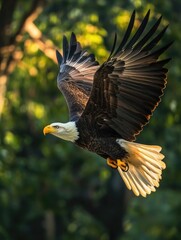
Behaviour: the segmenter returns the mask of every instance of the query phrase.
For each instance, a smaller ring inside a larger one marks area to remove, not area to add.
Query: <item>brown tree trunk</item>
[[[1,113],[2,113],[2,111],[4,103],[4,99],[6,90],[7,76],[8,75],[1,75],[0,78],[0,112]],[[0,118],[1,116],[1,114],[0,114]]]
[[[42,5],[45,4],[45,0],[34,0],[30,6],[29,11],[23,14],[18,27],[16,31],[12,32],[13,15],[16,9],[19,0],[2,0],[1,4],[0,15],[0,118],[2,113],[4,103],[4,99],[6,91],[6,86],[9,74],[11,73],[16,65],[21,59],[23,55],[19,47],[19,42],[21,42],[22,37],[22,33],[23,33],[27,25],[33,22],[38,16],[42,10]]]

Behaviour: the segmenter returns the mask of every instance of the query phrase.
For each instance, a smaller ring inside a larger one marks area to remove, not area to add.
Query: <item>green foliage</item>
[[[154,114],[150,122],[138,139],[139,142],[158,144],[163,146],[163,151],[166,157],[167,168],[164,172],[159,190],[146,199],[132,197],[133,193],[128,193],[117,172],[107,167],[104,160],[99,158],[95,155],[79,149],[71,144],[60,140],[52,136],[44,137],[42,131],[43,127],[47,124],[56,120],[64,122],[68,120],[68,113],[65,101],[56,86],[58,67],[40,51],[26,33],[21,47],[24,49],[23,58],[9,78],[4,110],[0,127],[0,213],[0,239],[11,240],[31,240],[48,239],[45,224],[46,216],[49,211],[53,213],[55,224],[54,236],[51,240],[87,239],[116,240],[142,239],[146,240],[169,239],[179,239],[180,235],[181,193],[181,176],[180,172],[181,142],[180,132],[181,126],[181,108],[180,104],[181,92],[180,76],[181,72],[181,57],[180,42],[181,38],[180,25],[181,18],[179,1],[153,1],[147,2],[142,0],[130,1],[113,0],[109,1],[104,0],[94,1],[79,0],[53,1],[48,1],[41,15],[36,19],[35,23],[46,38],[50,39],[54,45],[60,48],[63,34],[70,36],[71,31],[75,32],[82,43],[90,52],[94,52],[100,62],[105,60],[111,47],[115,30],[121,35],[125,28],[132,10],[136,8],[141,17],[150,7],[153,19],[160,14],[164,15],[163,25],[171,23],[165,39],[176,41],[168,53],[173,59],[169,66],[168,86],[161,104]],[[19,6],[16,10],[14,17],[14,27],[16,30],[21,14],[21,9],[29,7],[25,1],[18,1]]]
[[[127,239],[125,240],[136,239],[133,237],[137,236],[137,239],[156,239],[156,240],[163,239],[180,239],[180,232],[179,228],[180,224],[180,210],[181,193],[177,191],[170,189],[164,189],[156,193],[155,192],[155,196],[150,196],[146,201],[143,199],[137,199],[133,202],[132,202],[127,215],[125,219],[125,225],[126,233],[122,240]]]

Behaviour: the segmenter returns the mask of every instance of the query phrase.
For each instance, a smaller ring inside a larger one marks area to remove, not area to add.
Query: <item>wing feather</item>
[[[63,36],[63,62],[65,63],[67,59],[68,52],[69,46],[68,41],[66,37],[67,36]]]
[[[63,94],[66,100],[69,110],[70,120],[77,120],[81,115],[87,103],[92,87],[93,78],[94,74],[98,68],[98,63],[95,59],[94,54],[90,54],[85,50],[82,49],[81,44],[77,41],[76,36],[73,32],[70,38],[70,44],[65,36],[63,36],[63,57],[57,50],[56,53],[57,59],[60,66],[60,71],[57,78],[57,83],[58,87]]]
[[[143,20],[140,26],[132,38],[127,44],[125,48],[129,49],[130,48],[134,45],[132,44],[135,44],[142,34],[146,27],[149,19],[150,11],[151,10],[149,10]]]
[[[122,51],[123,48],[127,42],[130,36],[134,25],[135,19],[135,10],[134,10],[131,16],[130,21],[128,25],[128,27],[123,38],[123,39],[115,53],[115,56],[118,52]]]
[[[117,37],[115,38],[112,50],[108,60],[99,67],[94,76],[94,82],[90,97],[85,109],[79,121],[83,120],[85,117],[91,121],[91,116],[95,118],[95,115],[98,126],[104,125],[104,129],[108,128],[110,133],[110,128],[121,137],[129,141],[133,141],[143,128],[143,126],[147,124],[153,112],[161,100],[166,83],[166,79],[167,69],[163,66],[170,61],[170,58],[159,60],[160,55],[168,49],[172,43],[169,43],[161,47],[155,48],[164,35],[167,27],[159,32],[157,30],[160,24],[162,17],[161,17],[149,28],[148,24],[150,12],[149,10],[135,33],[129,41],[131,35],[135,19],[135,10],[132,15],[127,29],[122,41],[116,50],[115,48]]]

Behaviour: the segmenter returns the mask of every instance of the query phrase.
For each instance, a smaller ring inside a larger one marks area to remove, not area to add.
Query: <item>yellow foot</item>
[[[117,160],[113,160],[109,158],[107,158],[107,164],[111,167],[117,169],[118,165],[117,167]]]
[[[118,159],[117,162],[117,166],[119,166],[123,172],[127,172],[129,170],[129,166],[128,163],[123,160],[122,161]]]
[[[113,160],[109,158],[107,158],[107,164],[111,167],[115,169],[117,169],[117,167],[120,167],[123,172],[127,172],[129,170],[129,166],[128,163],[123,160],[122,161],[118,159],[119,160]]]

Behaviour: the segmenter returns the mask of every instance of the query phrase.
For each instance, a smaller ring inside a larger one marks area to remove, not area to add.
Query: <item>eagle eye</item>
[[[57,125],[53,126],[53,127],[57,129],[61,128]]]

